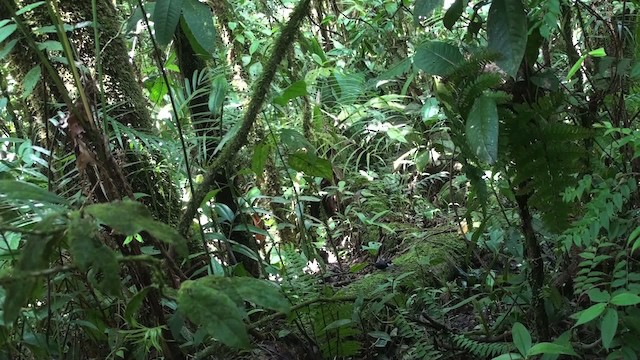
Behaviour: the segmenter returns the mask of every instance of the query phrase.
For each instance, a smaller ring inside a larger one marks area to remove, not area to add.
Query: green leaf
[[[532,340],[529,332],[523,324],[517,322],[512,325],[512,336],[514,344],[518,350],[523,356],[527,355],[530,349],[532,344]]]
[[[422,70],[431,75],[443,76],[448,76],[457,68],[459,64],[463,62],[464,58],[460,51],[457,47],[447,43],[439,41],[430,41],[422,44],[417,48],[414,57],[414,63],[417,68]]]
[[[605,309],[607,305],[606,303],[598,303],[579,313],[578,319],[574,327],[587,323],[593,320],[602,314]]]
[[[612,308],[608,308],[606,314],[602,317],[601,326],[601,335],[603,347],[608,350],[611,346],[612,341],[617,331],[618,323],[618,313],[616,309]]]
[[[295,130],[291,129],[284,128],[280,130],[280,141],[288,147],[292,151],[305,150],[315,152],[315,148],[302,134]]]
[[[289,154],[288,161],[289,166],[295,170],[305,173],[308,176],[321,177],[331,181],[333,180],[333,169],[331,163],[327,160],[319,157],[307,151],[300,151],[290,155]]]
[[[197,0],[184,0],[182,8],[182,26],[193,48],[197,54],[209,59],[215,51],[216,35],[215,27],[213,21],[213,15],[209,6]]]
[[[414,20],[417,22],[428,18],[432,15],[434,11],[442,7],[445,0],[416,0],[414,8]]]
[[[607,55],[605,49],[601,47],[601,48],[596,49],[588,52],[589,57],[590,56],[597,57],[604,57]]]
[[[443,19],[443,24],[447,29],[452,30],[455,24],[461,16],[464,10],[467,5],[467,0],[456,0],[449,8],[446,12]]]
[[[527,354],[527,358],[537,355],[542,354],[562,354],[567,355],[578,356],[572,348],[570,347],[558,344],[545,342],[541,342],[536,344],[532,346]]]
[[[246,277],[236,277],[230,278],[234,288],[243,300],[248,301],[256,305],[266,308],[286,313],[288,312],[290,307],[288,301],[279,288],[269,281]]]
[[[568,73],[565,79],[566,80],[570,80],[577,72],[580,68],[582,64],[586,58],[586,56],[581,56],[572,67]]]
[[[17,43],[18,40],[17,39],[13,39],[4,46],[0,51],[0,60],[4,59],[13,49]]]
[[[133,326],[137,324],[135,317],[142,304],[144,299],[151,288],[150,287],[146,287],[134,295],[129,301],[126,307],[124,314],[124,319],[129,325]]]
[[[209,95],[208,107],[212,114],[212,116],[216,117],[220,115],[222,110],[223,105],[227,94],[228,87],[228,83],[224,75],[218,75],[213,79],[212,84],[212,89]]]
[[[86,271],[92,266],[96,273],[90,279],[97,284],[97,288],[108,294],[115,296],[119,296],[121,292],[119,270],[119,266],[114,252],[99,241],[96,237],[96,225],[93,220],[81,217],[79,212],[73,212],[70,216],[69,223],[67,229],[69,240],[69,249],[75,263],[81,271]]]
[[[179,21],[182,10],[183,0],[157,0],[152,18],[154,23],[155,36],[156,40],[160,46],[165,46],[169,44],[174,34]]]
[[[483,95],[476,99],[469,113],[466,125],[466,133],[467,141],[471,149],[480,160],[492,165],[497,160],[498,152],[498,131],[499,123],[497,107],[495,100],[491,97]]]
[[[271,151],[271,146],[267,143],[261,142],[254,147],[254,151],[251,164],[251,168],[258,177],[262,178],[266,163],[268,159],[269,155]]]
[[[22,95],[24,99],[31,95],[41,77],[41,67],[38,65],[36,65],[24,76],[23,81],[23,93]]]
[[[611,304],[618,306],[628,306],[635,305],[640,303],[640,296],[637,295],[632,293],[622,293],[615,296],[611,299]]]
[[[4,286],[6,290],[6,295],[4,299],[4,302],[1,307],[3,311],[3,319],[5,324],[12,324],[20,314],[22,307],[26,305],[37,285],[38,279],[34,278],[27,278],[9,284]]]
[[[233,300],[222,291],[207,286],[206,282],[188,280],[183,283],[178,292],[177,300],[180,311],[196,324],[204,327],[207,333],[219,341],[229,346],[239,348],[243,348],[249,346],[249,340],[243,320],[247,314]]]
[[[0,28],[0,43],[1,43],[6,39],[13,34],[17,28],[17,24],[10,24]]]
[[[15,12],[16,16],[19,16],[36,8],[46,3],[45,1],[40,1],[22,7],[18,10]]]
[[[349,325],[353,323],[353,319],[338,319],[327,325],[322,331],[323,332],[331,330],[336,329]]]
[[[506,353],[508,354],[503,354],[497,357],[492,358],[492,360],[515,360],[524,359],[520,354],[514,353]]]
[[[300,80],[290,85],[283,91],[282,95],[276,97],[273,101],[274,103],[279,105],[284,106],[292,99],[298,97],[304,96],[308,94],[307,89],[307,85],[304,80]]]
[[[85,211],[116,231],[128,236],[137,234],[141,232],[145,231],[157,239],[168,244],[174,245],[181,254],[186,254],[187,251],[185,242],[181,235],[172,227],[164,223],[154,220],[151,214],[145,206],[138,202],[127,200],[103,204],[96,204],[88,206]]]
[[[5,199],[10,201],[17,200],[25,200],[37,202],[56,204],[64,204],[66,200],[48,191],[33,184],[19,181],[9,180],[0,180],[0,199]]]
[[[497,62],[498,66],[510,76],[515,78],[525,53],[527,41],[527,18],[521,0],[493,0],[490,7],[487,22],[488,47],[503,56]]]

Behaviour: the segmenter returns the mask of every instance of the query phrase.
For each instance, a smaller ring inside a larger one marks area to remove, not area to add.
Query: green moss
[[[339,292],[345,295],[372,294],[381,286],[392,283],[393,279],[400,279],[401,283],[398,285],[413,288],[423,286],[437,286],[454,274],[455,264],[461,260],[464,247],[464,242],[453,229],[446,227],[440,227],[427,230],[420,229],[403,224],[397,228],[393,226],[400,224],[392,224],[391,228],[395,228],[400,249],[392,260],[394,266],[382,271],[375,271],[355,281]],[[412,275],[406,276],[409,272]]]

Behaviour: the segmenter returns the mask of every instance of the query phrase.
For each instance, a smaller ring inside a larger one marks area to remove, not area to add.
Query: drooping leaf
[[[198,55],[204,56],[206,58],[210,58],[215,51],[216,33],[211,10],[207,5],[197,0],[184,0],[182,8],[182,25],[192,46],[196,51]]]
[[[552,343],[546,342],[542,342],[536,344],[531,347],[528,353],[529,356],[533,356],[543,354],[558,355],[562,354],[563,355],[567,355],[578,356],[572,348],[568,346]]]
[[[186,255],[186,243],[179,233],[172,227],[164,223],[154,220],[151,214],[145,206],[138,202],[127,200],[103,204],[96,204],[88,206],[85,211],[116,231],[128,236],[137,234],[141,232],[146,231],[155,238],[168,244],[174,245],[179,252]]]
[[[242,298],[242,299],[250,302],[262,307],[282,312],[288,312],[289,308],[289,303],[279,288],[269,281],[257,279],[249,277],[236,277],[231,278],[235,289]]]
[[[27,278],[5,285],[6,293],[2,306],[0,306],[3,310],[3,319],[5,324],[10,324],[14,322],[20,314],[22,307],[26,305],[36,287],[38,279],[36,278]]]
[[[31,95],[31,94],[35,88],[41,77],[41,67],[38,65],[36,65],[24,76],[23,81],[23,95],[22,93],[23,98],[26,98]]]
[[[516,347],[522,356],[526,356],[531,348],[532,342],[531,336],[529,332],[523,324],[517,322],[512,325],[512,332],[513,342]]]
[[[156,40],[160,46],[165,46],[169,44],[174,34],[180,18],[183,4],[183,0],[156,0],[153,16],[155,35]]]
[[[280,96],[276,97],[273,102],[279,105],[283,106],[287,104],[289,100],[299,97],[307,95],[307,83],[303,80],[295,82],[287,87]]]
[[[444,0],[416,0],[414,8],[414,20],[417,22],[428,18],[432,15],[434,11],[442,7],[444,3]]]
[[[97,275],[89,278],[95,282],[98,289],[110,295],[119,296],[121,288],[120,285],[119,266],[114,252],[99,241],[96,237],[96,225],[94,220],[81,217],[80,212],[73,212],[70,217],[67,229],[69,240],[69,249],[75,263],[81,271],[87,271],[91,266]]]
[[[212,89],[209,96],[208,107],[212,114],[212,116],[216,117],[220,115],[222,110],[223,105],[227,94],[228,84],[226,79],[223,75],[219,75],[214,78],[212,82]]]
[[[521,0],[493,0],[490,7],[487,22],[488,48],[502,55],[497,63],[508,75],[515,77],[525,53],[527,40],[527,18]]]
[[[602,314],[606,308],[607,304],[605,303],[599,303],[595,304],[579,313],[578,319],[574,327],[587,323],[593,320]]]
[[[292,151],[305,150],[315,152],[315,147],[299,132],[295,130],[291,129],[284,128],[280,130],[280,141],[285,145]]]
[[[312,153],[305,151],[300,151],[290,155],[289,154],[288,161],[289,166],[295,170],[302,172],[309,176],[315,176],[324,178],[331,181],[333,178],[333,169],[331,163],[327,160],[319,157]]]
[[[24,200],[55,204],[64,204],[66,200],[44,189],[32,184],[20,181],[8,180],[0,180],[0,199],[13,200]]]
[[[612,308],[608,308],[602,319],[600,329],[601,327],[601,334],[602,344],[604,348],[608,350],[611,346],[613,340],[617,331],[618,323],[618,313],[616,309]]]
[[[0,28],[0,43],[1,43],[7,38],[13,34],[17,28],[17,24],[10,24]]]
[[[138,323],[135,318],[136,314],[143,303],[144,299],[151,288],[150,287],[146,287],[134,295],[129,301],[125,309],[124,316],[125,321],[130,325],[134,325]]]
[[[0,60],[4,59],[13,49],[17,43],[18,39],[14,39],[10,41],[1,49],[0,50]]]
[[[498,150],[498,133],[499,123],[497,107],[495,100],[491,96],[482,95],[475,100],[469,113],[466,125],[466,133],[467,141],[472,150],[481,161],[492,164],[497,160]]]
[[[242,348],[248,346],[249,340],[243,320],[247,314],[224,292],[210,287],[203,281],[189,281],[184,282],[179,289],[177,300],[180,311],[196,324],[202,326],[212,337],[228,346]]]
[[[431,75],[444,76],[450,75],[464,59],[464,58],[460,51],[457,47],[447,43],[439,41],[430,41],[422,44],[417,48],[414,58],[414,63],[417,68],[422,70]]]
[[[267,143],[261,142],[254,147],[254,153],[252,159],[251,165],[251,169],[254,171],[257,176],[261,178],[263,174],[267,160],[271,151],[271,146]]]
[[[467,5],[467,0],[456,0],[449,8],[446,12],[443,19],[443,24],[447,29],[451,30],[455,24],[461,16],[464,10]]]

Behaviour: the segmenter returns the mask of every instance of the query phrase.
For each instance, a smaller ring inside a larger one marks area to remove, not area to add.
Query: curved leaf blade
[[[497,63],[509,76],[515,77],[525,53],[527,41],[527,18],[521,0],[493,0],[489,12],[487,22],[488,48],[502,54],[502,58]]]
[[[476,99],[469,113],[466,124],[466,133],[467,141],[472,150],[481,161],[492,164],[497,160],[498,152],[498,141],[499,121],[496,101],[490,96],[483,95]]]
[[[164,46],[168,45],[174,34],[179,21],[182,9],[183,0],[157,0],[154,10],[153,18],[156,40],[160,46]]]
[[[419,46],[414,57],[414,64],[417,68],[422,70],[431,75],[444,76],[450,75],[464,59],[464,58],[460,51],[457,47],[447,43],[439,41],[429,41]]]

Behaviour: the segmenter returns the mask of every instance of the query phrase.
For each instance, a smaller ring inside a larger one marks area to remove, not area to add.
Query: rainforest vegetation
[[[638,359],[640,344],[640,31],[637,0],[0,0],[0,359],[571,359]]]

